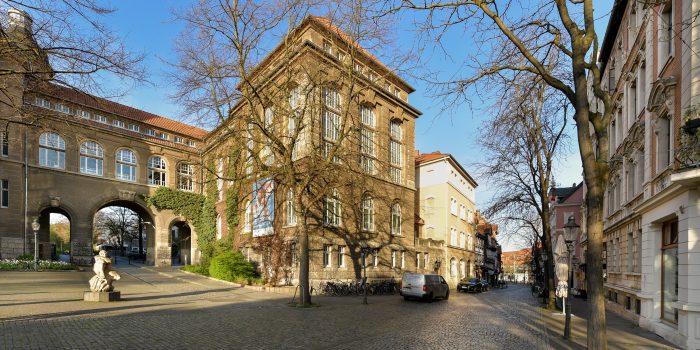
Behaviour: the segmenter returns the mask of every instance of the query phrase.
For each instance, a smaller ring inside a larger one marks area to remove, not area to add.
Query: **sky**
[[[118,102],[174,119],[179,119],[179,106],[169,97],[174,93],[166,78],[166,73],[169,68],[165,62],[173,62],[176,58],[173,49],[175,39],[184,27],[182,23],[175,21],[172,12],[175,6],[187,6],[188,2],[174,2],[159,0],[123,0],[112,4],[117,11],[105,18],[105,22],[120,36],[124,38],[126,46],[132,50],[145,54],[145,62],[149,83],[136,86],[118,87],[119,90],[128,90],[125,95],[117,99]],[[442,100],[431,97],[429,84],[423,81],[406,79],[416,90],[409,98],[409,103],[424,113],[416,122],[415,147],[423,153],[438,151],[452,154],[480,184],[477,190],[477,208],[484,208],[494,195],[486,179],[480,178],[474,169],[475,163],[481,161],[481,154],[476,141],[479,136],[478,131],[485,118],[489,118],[488,103],[470,105],[465,104],[450,106],[447,112],[443,112],[445,104]],[[453,59],[473,48],[470,36],[452,33],[444,44],[445,54],[433,50],[429,56],[424,56],[425,62],[418,62],[438,68],[442,76],[448,76],[460,68],[461,61]],[[555,183],[560,186],[569,186],[582,180],[582,169],[577,147],[575,143],[563,154],[562,161],[555,167]],[[414,43],[416,34],[410,18],[405,18],[397,26],[395,36],[399,46],[410,48]],[[597,33],[602,38],[607,23],[613,0],[594,0]],[[519,242],[505,241],[504,251],[520,248]],[[575,141],[575,128],[569,125],[567,131]]]

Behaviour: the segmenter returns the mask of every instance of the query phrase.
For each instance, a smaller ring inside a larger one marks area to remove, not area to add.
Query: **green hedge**
[[[257,278],[253,265],[245,259],[245,257],[239,252],[224,252],[219,254],[212,259],[209,266],[209,275],[212,277],[223,280],[248,284],[253,283]]]

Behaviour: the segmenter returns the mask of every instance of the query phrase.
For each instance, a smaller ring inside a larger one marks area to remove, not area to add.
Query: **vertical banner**
[[[274,234],[273,226],[274,214],[274,183],[272,179],[267,178],[256,181],[253,185],[253,237],[257,237],[262,236]]]

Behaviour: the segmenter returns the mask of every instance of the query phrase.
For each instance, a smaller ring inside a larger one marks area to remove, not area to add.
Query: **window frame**
[[[148,185],[161,186],[167,186],[167,162],[164,156],[158,155],[153,155],[149,157],[147,166],[148,172],[147,181]],[[156,159],[160,160],[156,164]]]
[[[136,182],[138,177],[138,159],[135,152],[133,150],[126,148],[118,148],[115,153],[115,177],[116,179],[125,181]],[[131,156],[129,158],[133,160],[125,159],[121,154],[121,152],[129,152]],[[129,169],[130,177],[124,177],[124,169]]]
[[[55,169],[65,169],[65,162],[66,142],[59,133],[51,131],[40,134],[39,139],[39,165],[43,167]],[[50,165],[48,164],[49,154],[55,154],[56,162],[56,166]],[[47,139],[51,136],[55,136],[55,140]]]
[[[9,189],[9,180],[7,179],[3,179],[1,180],[0,181],[0,208],[9,208],[9,200],[10,196]]]
[[[80,173],[97,176],[103,176],[104,153],[104,149],[100,143],[92,140],[86,140],[80,143],[79,154],[80,165],[79,169]],[[88,165],[90,161],[94,162],[94,171],[89,171]],[[94,146],[89,148],[88,145]]]

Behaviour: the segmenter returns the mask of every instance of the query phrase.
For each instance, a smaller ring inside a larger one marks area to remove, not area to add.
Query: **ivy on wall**
[[[229,234],[221,240],[216,240],[216,203],[218,199],[217,176],[211,171],[206,171],[205,182],[205,195],[177,190],[166,187],[157,188],[154,195],[145,198],[148,204],[160,209],[166,209],[173,210],[176,214],[184,216],[194,227],[197,233],[197,242],[202,255],[201,265],[208,266],[211,258],[221,253],[233,250],[234,246],[232,230],[239,224],[240,185],[238,181],[234,181],[225,191],[225,202],[226,206],[225,219],[226,224],[229,229]],[[236,165],[240,151],[234,148],[229,156],[229,166],[226,176],[230,179],[236,178]],[[214,158],[207,160],[207,169],[214,169]]]
[[[216,216],[215,205],[217,193],[215,176],[211,172],[207,172],[205,187],[206,196],[194,193],[182,191],[166,187],[158,187],[153,196],[145,196],[145,199],[148,204],[160,209],[167,209],[171,210],[176,214],[184,216],[186,220],[192,224],[197,234],[197,242],[202,255],[201,265],[207,266],[214,253],[216,237]],[[210,161],[209,168],[213,165],[213,161]]]

